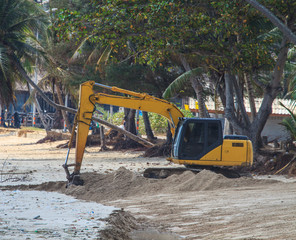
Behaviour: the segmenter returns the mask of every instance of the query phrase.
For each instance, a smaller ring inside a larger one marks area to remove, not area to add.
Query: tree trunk
[[[61,111],[62,115],[67,127],[68,130],[71,134],[72,128],[72,126],[71,125],[68,117],[66,111],[62,110]],[[62,100],[62,95],[60,87],[60,84],[58,83],[56,83],[56,88],[58,100],[60,105],[64,105],[63,98]]]
[[[39,114],[39,116],[44,127],[46,131],[47,132],[51,130],[51,128],[47,122],[42,110],[36,96],[36,93],[33,99],[34,99],[34,101],[35,105]]]
[[[166,145],[168,145],[172,144],[173,138],[172,139],[172,134],[170,124],[168,121],[168,125],[166,139]]]
[[[104,126],[100,126],[100,136],[101,144],[100,151],[105,151],[109,149],[107,147],[106,144],[104,132]]]
[[[272,104],[274,100],[282,89],[281,85],[281,81],[283,76],[284,67],[287,59],[287,55],[289,47],[288,46],[288,38],[284,37],[281,44],[276,64],[275,64],[273,72],[271,81],[268,85],[265,90],[263,101],[257,114],[256,117],[251,126],[250,133],[251,131],[251,139],[253,143],[255,151],[257,151],[262,146],[261,133],[266,123],[269,116],[272,112]]]
[[[136,132],[136,127],[135,120],[136,110],[132,109],[127,109],[127,113],[126,117],[127,121],[126,122],[126,130],[136,135],[137,131]]]
[[[265,91],[262,103],[254,120],[250,125],[242,126],[238,119],[235,115],[235,111],[233,98],[234,96],[233,87],[233,83],[229,74],[227,72],[225,75],[226,100],[225,115],[236,131],[241,134],[248,136],[251,141],[252,140],[254,153],[258,152],[259,148],[262,146],[261,133],[266,123],[269,116],[272,112],[272,104],[274,100],[278,94],[281,90],[281,81],[282,79],[284,66],[287,58],[288,47],[287,42],[288,44],[287,38],[284,37],[281,44],[280,48],[280,52],[278,56],[277,61],[274,67],[273,74],[270,82],[265,89]]]
[[[205,103],[203,91],[203,87],[201,83],[200,82],[200,77],[198,76],[193,76],[195,77],[190,77],[190,82],[195,92],[198,103],[199,109],[198,108],[200,118],[208,118],[210,117],[207,109]],[[190,71],[191,69],[190,65],[189,64],[186,60],[184,56],[180,55],[180,59],[184,68],[186,71]]]
[[[251,113],[251,117],[252,121],[255,119],[256,113],[256,107],[253,93],[254,93],[253,87],[250,77],[248,77],[246,73],[243,73],[244,83],[245,81],[248,97],[249,97],[249,101]]]
[[[203,92],[203,88],[198,77],[194,77],[196,78],[191,78],[191,80],[190,81],[192,86],[195,91],[198,103],[199,108],[198,110],[200,119],[201,118],[209,118],[210,116],[207,109],[205,104],[205,100]]]
[[[238,118],[239,122],[241,122],[242,127],[244,127],[248,128],[250,124],[250,120],[245,108],[244,102],[244,98],[243,94],[242,87],[240,88],[238,84],[237,80],[235,76],[231,74],[230,76],[231,80],[232,85],[233,84],[235,92],[237,107],[236,111],[237,111],[236,117]]]
[[[227,72],[225,72],[225,89],[226,101],[226,105],[224,111],[225,112],[225,116],[231,124],[236,132],[243,134],[245,129],[243,127],[241,123],[235,114],[234,100],[234,96],[233,83],[231,79],[230,74]]]
[[[48,123],[47,123],[44,115],[36,96],[36,92],[33,97],[33,100],[37,109],[37,111],[39,114],[39,116],[44,127],[46,131],[47,132],[51,130],[51,129]],[[30,95],[31,93],[31,91],[29,83],[27,83],[27,87],[28,89]]]
[[[147,112],[143,111],[142,110],[143,117],[145,128],[145,130],[147,137],[148,140],[151,141],[155,140],[156,138],[153,133],[150,122],[149,117]]]
[[[127,108],[124,109],[125,115],[125,129],[129,132],[135,135],[137,135],[136,123],[135,122],[136,110]],[[133,143],[136,143],[132,140],[134,139],[128,138],[126,140],[126,144],[128,147],[132,147],[137,146]]]

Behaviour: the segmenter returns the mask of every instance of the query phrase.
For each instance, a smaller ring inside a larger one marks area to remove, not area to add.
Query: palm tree
[[[293,113],[293,111],[282,103],[279,104],[286,109],[289,112],[290,116],[290,117],[284,119],[280,124],[284,126],[285,127],[287,132],[290,134],[291,140],[295,140],[296,138],[296,114]],[[293,107],[291,108],[293,109]]]
[[[16,81],[22,81],[27,80],[30,84],[34,83],[27,74],[29,69],[35,65],[35,61],[37,57],[43,57],[42,50],[34,34],[38,32],[40,36],[46,28],[47,16],[45,12],[35,2],[27,0],[0,0],[0,78],[0,82],[1,86],[0,91],[0,102],[3,106],[13,102],[14,98],[13,87]]]

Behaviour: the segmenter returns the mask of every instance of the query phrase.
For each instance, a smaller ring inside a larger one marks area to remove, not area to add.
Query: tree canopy
[[[291,47],[290,38],[283,34],[257,9],[252,6],[255,1],[197,0],[171,0],[167,1],[120,0],[110,1],[106,0],[62,1],[49,1],[52,25],[54,48],[63,50],[59,64],[64,64],[63,68],[82,75],[76,81],[80,82],[93,76],[102,81],[119,84],[129,82],[133,90],[143,87],[156,94],[170,86],[175,86],[175,89],[184,90],[185,82],[189,82],[199,102],[201,115],[207,116],[204,101],[206,94],[219,95],[227,117],[238,134],[247,134],[257,146],[260,141],[260,134],[270,113],[273,100],[280,95],[283,87],[287,90],[288,82],[292,75],[287,67],[288,52]],[[28,66],[34,66],[37,50],[43,50],[35,36],[38,26],[43,23],[46,15],[37,5],[30,1],[2,1],[1,9],[2,27],[0,45],[1,88],[0,93],[2,103],[7,104],[13,100],[13,83],[15,78],[12,74],[29,80],[27,74]],[[260,4],[264,5],[271,15],[275,17],[289,29],[295,33],[295,1],[261,0]],[[248,116],[244,103],[247,97],[252,106],[252,119]],[[264,99],[259,110],[254,107],[254,96],[259,96]],[[72,59],[79,55],[84,56],[84,62],[77,62],[72,66]],[[285,73],[287,83],[282,82],[285,66],[289,74]],[[88,54],[84,54],[83,47],[87,42]],[[138,81],[128,79],[133,75],[139,76]],[[66,40],[70,42],[67,49],[62,47]],[[78,45],[74,53],[73,42]],[[57,7],[58,11],[53,12],[52,7]],[[13,13],[5,9],[16,9]],[[116,81],[119,75],[122,82]],[[170,84],[173,80],[175,76],[175,84]],[[73,77],[69,82],[73,83]]]
[[[288,39],[279,32],[270,21],[257,10],[244,1],[211,0],[185,1],[176,0],[166,1],[126,1],[122,0],[110,1],[103,1],[91,0],[92,11],[83,15],[79,12],[65,9],[61,10],[58,16],[58,24],[56,29],[59,33],[60,40],[73,39],[80,40],[87,37],[92,41],[103,46],[111,46],[112,52],[110,56],[115,63],[124,56],[133,56],[136,63],[152,65],[153,67],[162,65],[165,59],[171,59],[170,65],[174,66],[179,65],[188,72],[195,68],[200,67],[204,70],[193,79],[189,78],[196,91],[197,98],[201,101],[204,87],[211,83],[217,90],[224,105],[226,116],[239,134],[247,134],[254,142],[259,143],[260,134],[271,111],[272,102],[280,92],[282,79],[289,43]],[[295,19],[294,14],[296,6],[294,1],[285,1],[265,0],[260,2],[267,8],[293,31],[295,30]],[[261,94],[264,99],[260,109],[253,109],[253,119],[249,119],[244,104],[244,95],[252,99],[257,94]],[[272,73],[268,79],[260,77],[268,73]],[[236,108],[234,104],[235,99],[239,101]],[[254,89],[261,89],[256,94]]]

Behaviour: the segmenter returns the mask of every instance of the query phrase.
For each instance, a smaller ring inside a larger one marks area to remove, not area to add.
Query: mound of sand
[[[145,178],[134,173],[121,166],[117,171],[108,174],[90,173],[84,173],[80,176],[84,181],[84,186],[79,186],[71,185],[66,189],[66,182],[52,182],[46,183],[36,186],[30,186],[30,189],[50,191],[56,191],[77,197],[77,198],[91,201],[102,202],[107,202],[111,200],[123,199],[138,195],[145,195],[160,194],[162,193],[167,194],[179,192],[196,191],[205,191],[219,189],[233,188],[256,185],[261,185],[275,183],[278,181],[272,180],[259,180],[248,177],[234,178],[227,178],[220,174],[218,174],[208,170],[204,170],[197,174],[190,171],[186,171],[179,175],[172,175],[165,179],[153,179]]]

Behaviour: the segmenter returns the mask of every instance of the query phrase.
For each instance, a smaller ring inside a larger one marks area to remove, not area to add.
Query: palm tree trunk
[[[44,127],[46,131],[46,132],[50,131],[50,127],[48,123],[47,125],[46,119],[41,108],[35,93],[33,97],[33,100],[35,104],[36,109],[37,107],[37,111],[39,114],[39,116]],[[31,93],[31,91],[30,86],[27,82],[27,86],[29,93],[30,95]]]
[[[37,98],[35,94],[34,98],[34,102],[36,107],[39,114],[39,116],[44,127],[46,131],[47,132],[51,130],[51,128],[47,122],[43,112],[41,108]]]
[[[66,111],[62,110],[61,111],[62,115],[67,127],[68,130],[71,134],[72,130],[72,126],[71,125],[68,117]],[[64,105],[64,103],[62,97],[60,86],[59,82],[58,84],[57,82],[56,87],[57,94],[58,100],[60,105]]]

